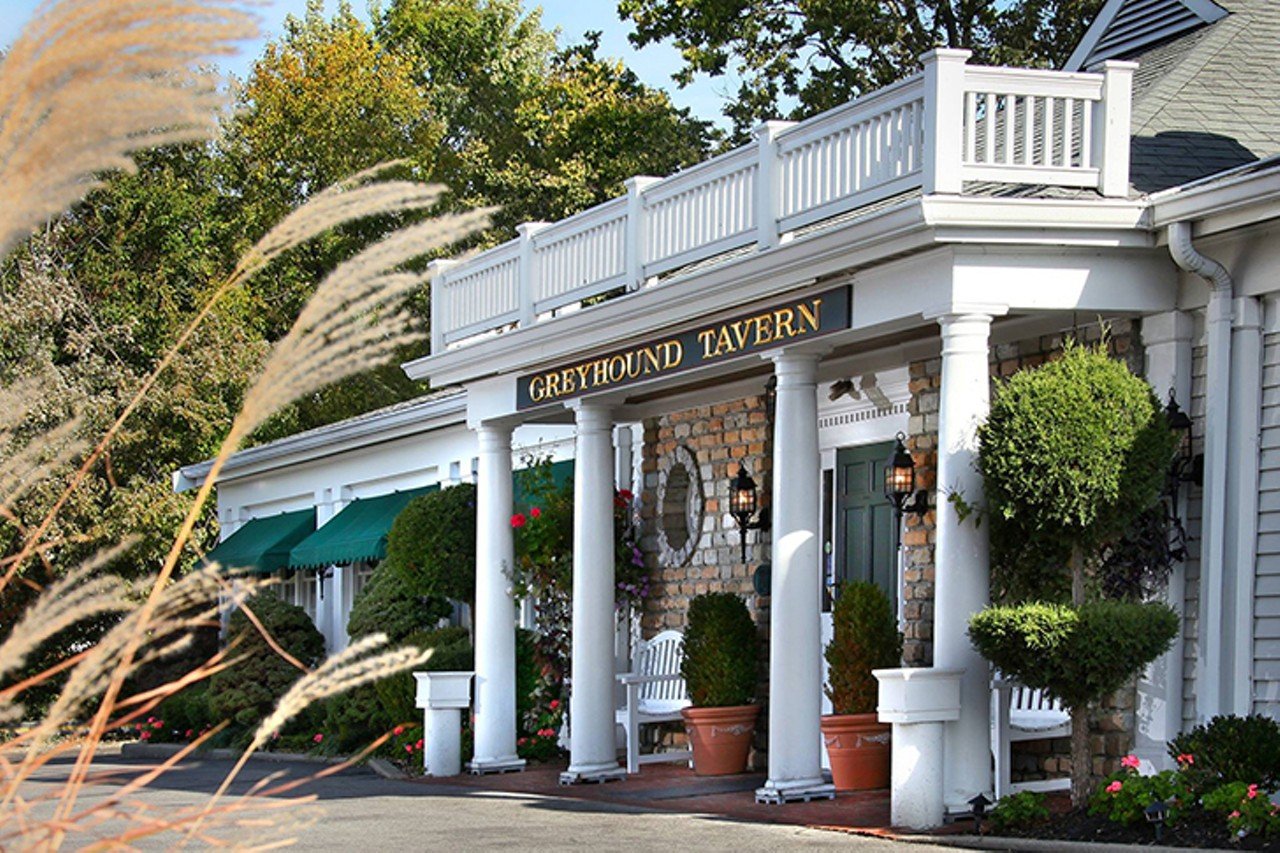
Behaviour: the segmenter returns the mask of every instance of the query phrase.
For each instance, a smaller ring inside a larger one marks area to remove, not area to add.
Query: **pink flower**
[[[1123,788],[1122,782],[1117,780],[1110,783],[1106,788],[1106,792],[1113,794],[1118,793]]]
[[[1177,761],[1179,765],[1189,766],[1194,764],[1194,755],[1185,753],[1177,756]]]
[[[1248,799],[1255,799],[1259,793],[1257,784],[1249,784],[1246,795]]]
[[[140,737],[143,740],[149,740],[151,737],[151,732],[145,730],[141,732]]]
[[[152,729],[161,729],[163,724],[162,721],[157,721],[152,724]]]
[[[528,741],[528,737],[520,737],[517,741],[518,746],[522,746],[526,745]]]
[[[399,736],[403,734],[405,730],[405,725],[397,725],[392,732],[394,736]]]
[[[190,738],[191,738],[193,733],[192,729],[187,729],[184,736],[189,739]]]
[[[1135,754],[1129,754],[1121,759],[1121,766],[1125,768],[1137,770],[1140,765],[1140,760]]]
[[[416,748],[420,750],[421,749],[423,748],[423,743],[424,743],[423,739],[419,739],[416,743]]]
[[[316,733],[312,739],[314,743],[318,744],[322,742],[325,736],[321,733]]]
[[[522,513],[515,513],[511,518],[511,524],[512,528],[517,529],[521,528],[527,524],[527,517]]]
[[[405,747],[406,752],[412,754],[414,750],[414,745],[410,744],[406,744]]]
[[[539,519],[542,515],[542,510],[538,507],[534,507],[530,509],[529,516],[533,519]]]
[[[551,710],[555,710],[559,708],[560,704],[559,700],[554,699],[549,702],[549,707]]]
[[[1242,815],[1238,810],[1234,810],[1229,814],[1229,818],[1232,819],[1238,818]]]

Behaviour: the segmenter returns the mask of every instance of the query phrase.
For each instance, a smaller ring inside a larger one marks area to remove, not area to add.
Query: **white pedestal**
[[[916,829],[928,829],[942,825],[945,812],[943,789],[944,752],[943,723],[960,717],[960,687],[963,670],[942,670],[931,668],[873,670],[879,682],[879,721],[892,724],[891,825]]]
[[[474,672],[415,672],[414,676],[417,683],[416,706],[424,710],[424,770],[430,776],[453,776],[461,773],[460,746],[461,710],[470,707],[470,684]]]

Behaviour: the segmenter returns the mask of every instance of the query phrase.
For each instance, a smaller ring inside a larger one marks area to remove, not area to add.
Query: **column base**
[[[513,756],[512,757],[498,758],[474,759],[467,763],[467,772],[473,775],[500,774],[510,772],[522,772],[526,766],[526,760]]]
[[[757,804],[781,805],[790,802],[806,802],[817,799],[834,799],[836,795],[834,785],[820,778],[797,782],[775,783],[769,782],[755,791],[755,800]]]
[[[615,763],[576,769],[572,768],[560,774],[559,779],[559,785],[585,784],[590,783],[599,784],[624,780],[627,776],[626,768]]]

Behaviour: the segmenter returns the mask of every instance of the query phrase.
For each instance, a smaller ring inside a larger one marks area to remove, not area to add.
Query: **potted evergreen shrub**
[[[854,582],[843,587],[833,609],[833,638],[826,648],[825,655],[829,668],[826,694],[832,703],[833,713],[822,718],[821,729],[830,760],[833,782],[837,790],[868,790],[888,787],[890,776],[890,726],[879,722],[876,713],[878,683],[871,670],[899,666],[903,641],[894,619],[892,604],[876,583]]]
[[[682,712],[693,755],[694,770],[697,775],[724,775],[745,772],[759,706],[751,703],[755,694],[758,640],[755,626],[742,599],[731,593],[707,593],[695,597],[690,603],[681,671],[693,705]]]

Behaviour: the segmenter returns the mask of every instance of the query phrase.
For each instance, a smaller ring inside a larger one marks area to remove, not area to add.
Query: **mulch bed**
[[[1102,816],[1091,815],[1082,809],[1055,815],[1049,822],[1030,827],[1007,830],[998,834],[1012,837],[1104,843],[1157,845],[1153,828],[1145,824],[1126,826],[1113,822]],[[1183,817],[1176,826],[1169,826],[1164,829],[1159,845],[1174,847],[1245,850],[1256,851],[1280,851],[1280,839],[1267,840],[1250,836],[1239,840],[1229,833],[1221,816],[1198,811]]]

